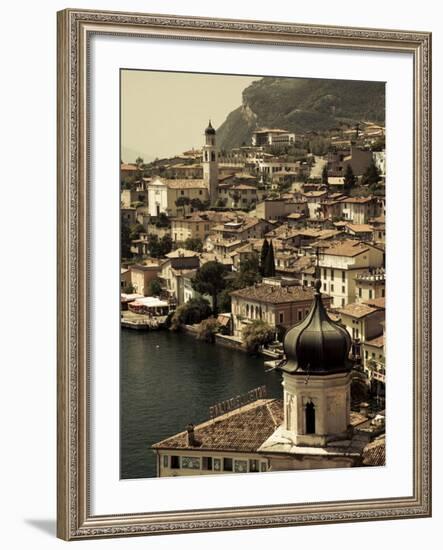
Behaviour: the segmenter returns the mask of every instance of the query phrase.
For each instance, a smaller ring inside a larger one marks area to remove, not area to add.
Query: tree
[[[231,299],[230,292],[234,289],[230,286],[220,292],[218,296],[218,308],[220,312],[230,312],[231,310]]]
[[[197,333],[197,338],[204,341],[208,342],[213,343],[215,339],[215,334],[219,332],[220,328],[220,324],[218,322],[215,318],[209,318],[202,321],[199,326]]]
[[[185,324],[191,325],[192,324],[196,324],[207,318],[211,315],[211,309],[208,301],[201,297],[197,297],[190,300],[184,304],[180,305],[175,311],[171,319],[171,330],[175,331],[180,330],[181,326]]]
[[[172,238],[170,234],[165,234],[160,240],[160,248],[161,256],[167,256],[165,255],[172,251],[173,241],[172,243]]]
[[[194,198],[190,200],[190,204],[193,210],[202,211],[208,209],[210,205],[210,201],[202,201],[202,200],[198,198]]]
[[[380,173],[377,167],[374,162],[373,160],[370,165],[369,165],[362,178],[362,183],[366,185],[372,185],[376,186],[376,185],[380,180]]]
[[[175,200],[175,204],[177,208],[180,208],[181,207],[183,211],[183,217],[185,214],[185,206],[190,204],[190,200],[189,197],[181,196],[180,196]]]
[[[121,248],[121,258],[129,258],[131,255],[131,239],[130,235],[131,231],[126,221],[122,220],[121,225],[121,238],[120,242]]]
[[[131,240],[134,240],[139,238],[140,234],[145,232],[145,229],[143,225],[139,223],[136,223],[130,226],[130,236]]]
[[[189,250],[192,250],[198,252],[202,252],[203,248],[203,243],[201,239],[197,238],[188,238],[184,243],[185,248]]]
[[[226,275],[226,268],[220,263],[216,261],[211,261],[202,265],[198,270],[195,277],[192,282],[192,285],[195,290],[201,294],[208,294],[212,297],[213,311],[215,316],[217,313],[217,303],[218,295],[226,286],[225,273]]]
[[[240,264],[240,268],[231,279],[229,285],[230,290],[235,290],[251,286],[255,283],[261,281],[259,259],[258,253],[254,251],[245,258]]]
[[[260,256],[260,271],[262,275],[264,274],[265,264],[266,259],[269,249],[269,244],[266,238],[265,238],[262,245]]]
[[[165,212],[161,212],[157,218],[155,222],[155,226],[159,228],[163,228],[171,226],[170,225],[170,221],[168,217]]]
[[[268,251],[265,260],[263,272],[263,276],[268,277],[274,277],[275,275],[275,263],[273,246],[272,239],[270,242]]]
[[[322,184],[326,186],[328,186],[328,167],[327,162],[326,162],[323,167],[322,174]]]
[[[162,257],[169,253],[172,249],[172,239],[170,235],[166,234],[159,240],[158,235],[154,234],[148,234],[148,248],[150,256],[157,258]]]
[[[233,202],[234,207],[237,207],[239,201],[241,197],[240,193],[237,191],[239,190],[235,190],[230,193],[230,196]]]
[[[261,320],[254,320],[252,323],[247,325],[243,328],[242,335],[247,351],[255,354],[260,346],[265,345],[273,341],[274,337],[274,329],[267,323]]]
[[[217,199],[216,203],[216,207],[221,208],[222,208],[226,207],[227,201],[227,199],[225,198],[221,198],[221,197]]]
[[[155,278],[150,281],[149,286],[149,295],[154,296],[158,296],[161,294],[162,290],[162,286],[160,280],[157,278]]]
[[[123,291],[123,293],[127,294],[131,294],[135,292],[135,288],[133,284],[130,282],[129,282],[124,286]]]
[[[352,168],[350,164],[347,164],[346,170],[344,176],[344,192],[348,192],[355,186],[356,182],[356,178],[353,172]]]

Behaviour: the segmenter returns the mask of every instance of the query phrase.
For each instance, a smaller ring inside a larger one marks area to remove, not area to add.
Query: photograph
[[[384,81],[370,81],[208,73],[120,68],[120,480],[163,477],[266,473],[301,470],[385,467],[386,416],[385,357],[386,242],[390,243],[385,230],[386,204],[386,86]]]

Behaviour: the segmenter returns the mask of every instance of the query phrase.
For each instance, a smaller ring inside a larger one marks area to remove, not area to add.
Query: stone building
[[[231,292],[231,308],[233,320],[233,335],[241,339],[243,330],[245,326],[255,320],[262,320],[273,327],[282,327],[286,329],[303,320],[308,314],[314,293],[314,288],[299,286],[296,281],[282,278],[269,278],[263,283]],[[329,297],[325,297],[325,301],[329,305],[331,301]]]

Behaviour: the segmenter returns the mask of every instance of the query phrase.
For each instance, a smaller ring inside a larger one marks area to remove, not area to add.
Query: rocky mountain
[[[270,77],[264,77],[253,83],[243,91],[242,105],[230,113],[217,131],[219,146],[226,149],[250,143],[253,130],[259,127],[282,128],[292,132],[321,131],[337,127],[342,123],[354,124],[364,120],[380,123],[385,122],[385,86],[383,82]]]

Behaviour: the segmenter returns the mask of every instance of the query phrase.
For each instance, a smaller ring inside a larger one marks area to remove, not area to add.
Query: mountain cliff
[[[298,78],[265,77],[254,82],[243,91],[242,105],[230,113],[217,131],[219,147],[226,149],[239,146],[244,143],[250,144],[253,130],[259,127],[282,128],[292,132],[321,131],[337,127],[342,123],[354,123],[365,120],[380,123],[385,122],[385,85],[381,82],[308,79]]]

